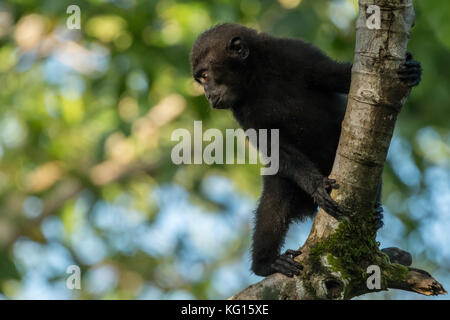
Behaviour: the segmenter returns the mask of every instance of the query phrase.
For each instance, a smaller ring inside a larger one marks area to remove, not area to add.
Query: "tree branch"
[[[409,268],[408,274],[406,280],[397,282],[393,281],[389,283],[389,288],[399,289],[414,292],[428,296],[433,295],[445,294],[447,293],[441,284],[437,281],[426,271],[414,268]]]
[[[288,278],[279,274],[274,274],[240,292],[229,299],[349,299],[367,293],[395,288],[427,295],[445,294],[445,289],[426,271],[408,267],[411,262],[410,255],[401,249],[391,248],[381,251],[376,240],[376,229],[373,218],[373,211],[376,195],[398,113],[409,95],[410,89],[398,79],[397,71],[405,59],[407,42],[414,19],[412,0],[359,0],[359,15],[356,25],[356,43],[351,85],[346,113],[342,126],[342,130],[336,157],[330,177],[337,180],[341,188],[332,192],[332,196],[348,213],[338,221],[322,210],[318,212],[307,240],[301,249],[302,254],[296,258],[304,267],[302,274],[293,278]],[[380,7],[381,24],[379,29],[369,29],[366,17],[371,16],[366,10],[372,5]],[[368,266],[377,266],[380,272],[379,286],[369,290]]]

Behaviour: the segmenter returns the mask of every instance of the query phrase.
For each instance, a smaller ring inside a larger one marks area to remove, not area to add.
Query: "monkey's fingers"
[[[409,82],[407,82],[407,84],[409,87],[413,87],[419,85],[419,84],[421,80],[422,79],[415,79],[417,80],[413,80]]]
[[[323,181],[324,188],[328,191],[331,191],[331,189],[337,189],[339,188],[339,184],[337,184],[335,179],[330,179],[327,177],[325,177]]]
[[[377,230],[383,227],[384,223],[383,220],[384,216],[383,213],[384,211],[382,207],[381,206],[377,206],[374,210],[373,216],[375,227]]]
[[[337,218],[341,217],[344,213],[342,209],[340,207],[331,197],[326,190],[321,189],[323,190],[318,189],[314,197],[317,204],[329,214],[336,218]]]
[[[398,71],[398,76],[401,81],[405,82],[408,86],[412,87],[417,85],[419,84],[421,80],[422,70],[421,66],[419,62],[414,60],[407,60]]]
[[[415,60],[408,60],[406,61],[405,61],[401,67],[401,69],[409,68],[413,67],[417,67],[415,68],[421,69],[421,65],[420,62],[419,62]]]
[[[301,270],[303,269],[303,266],[288,255],[286,254],[281,254],[275,261],[272,265],[271,264],[272,269],[289,277],[291,277],[295,275],[299,275]]]
[[[277,264],[273,263],[271,267],[276,273],[280,273],[288,277],[293,277],[294,275],[292,271],[288,269],[287,269],[283,266],[281,266]]]
[[[399,79],[404,82],[407,86],[412,87],[417,86],[421,81],[421,76],[419,75],[407,75],[403,76],[399,76]]]
[[[421,75],[422,71],[422,69],[420,63],[416,61],[412,60],[413,61],[408,61],[403,65],[399,68],[398,72],[397,72],[399,76],[408,75]]]
[[[299,250],[297,250],[287,249],[285,253],[284,254],[284,255],[288,255],[292,257],[290,258],[294,258],[300,255],[301,255],[302,252]]]

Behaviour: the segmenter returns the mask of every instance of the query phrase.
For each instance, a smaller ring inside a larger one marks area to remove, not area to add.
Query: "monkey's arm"
[[[351,75],[352,63],[341,63],[333,61],[324,63],[325,65],[323,68],[328,68],[328,72],[324,76],[323,80],[317,79],[315,81],[322,81],[322,85],[332,91],[340,93],[348,94],[349,92],[351,80]],[[321,70],[327,70],[323,69]]]
[[[334,188],[339,188],[335,180],[330,179],[320,172],[320,171],[316,166],[306,155],[292,147],[285,147],[280,148],[279,161],[279,174],[282,176],[292,180],[303,190],[312,197],[315,203],[335,218],[342,216],[343,212],[336,202],[330,197],[329,192]]]
[[[307,72],[305,79],[312,87],[314,87],[340,93],[348,94],[350,88],[352,63],[340,63],[333,60],[327,56],[317,48],[311,46],[305,55],[308,57],[306,61],[312,61],[306,68]],[[416,86],[420,83],[422,71],[420,63],[414,60],[412,54],[408,52],[406,56],[406,60],[399,71],[398,70],[399,79],[411,87]]]
[[[302,56],[298,58],[304,63],[305,78],[306,84],[312,87],[327,91],[348,94],[350,88],[352,63],[343,63],[337,62],[329,57],[323,52],[321,50],[310,44],[306,44],[304,47]]]
[[[318,88],[333,92],[348,94],[349,92],[351,80],[351,73],[352,63],[340,63],[335,61],[325,56],[320,58],[321,59],[311,66],[311,70],[310,77],[312,86]]]

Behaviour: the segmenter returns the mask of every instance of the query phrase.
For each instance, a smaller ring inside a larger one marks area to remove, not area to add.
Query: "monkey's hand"
[[[301,251],[288,249],[285,253],[280,255],[271,265],[271,269],[275,271],[283,274],[289,277],[293,277],[295,275],[299,275],[303,267],[300,263],[294,260],[295,257],[301,254]]]
[[[336,219],[342,216],[344,212],[336,202],[331,198],[330,193],[332,189],[338,189],[339,186],[334,179],[329,179],[328,177],[324,177],[315,190],[312,195],[314,202],[320,207],[325,210],[325,211]]]
[[[375,227],[377,230],[383,227],[384,224],[383,219],[384,215],[383,214],[384,211],[381,205],[381,204],[377,205],[376,205],[374,209],[373,218]]]
[[[413,60],[413,56],[409,51],[406,55],[406,60],[405,62],[401,67],[398,72],[399,79],[403,82],[410,87],[413,87],[418,85],[419,84],[421,80],[422,70],[420,63],[417,61]]]

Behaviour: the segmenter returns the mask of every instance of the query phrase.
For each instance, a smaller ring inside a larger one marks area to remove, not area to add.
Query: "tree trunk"
[[[340,185],[339,189],[333,191],[331,195],[347,212],[346,217],[338,221],[322,210],[318,212],[307,240],[301,248],[302,254],[295,258],[305,266],[302,274],[291,279],[280,274],[274,274],[230,298],[233,299],[349,299],[362,294],[394,288],[417,292],[426,295],[434,295],[446,293],[443,287],[427,272],[409,267],[400,259],[394,259],[393,253],[405,256],[409,255],[400,249],[392,248],[387,251],[391,259],[379,249],[373,217],[375,199],[398,113],[409,95],[409,88],[398,80],[397,71],[405,59],[407,42],[414,19],[412,0],[359,0],[359,15],[356,25],[356,44],[351,86],[339,144],[331,176]],[[376,23],[377,6],[380,10],[381,22],[377,30]],[[375,281],[379,270],[379,282]]]

